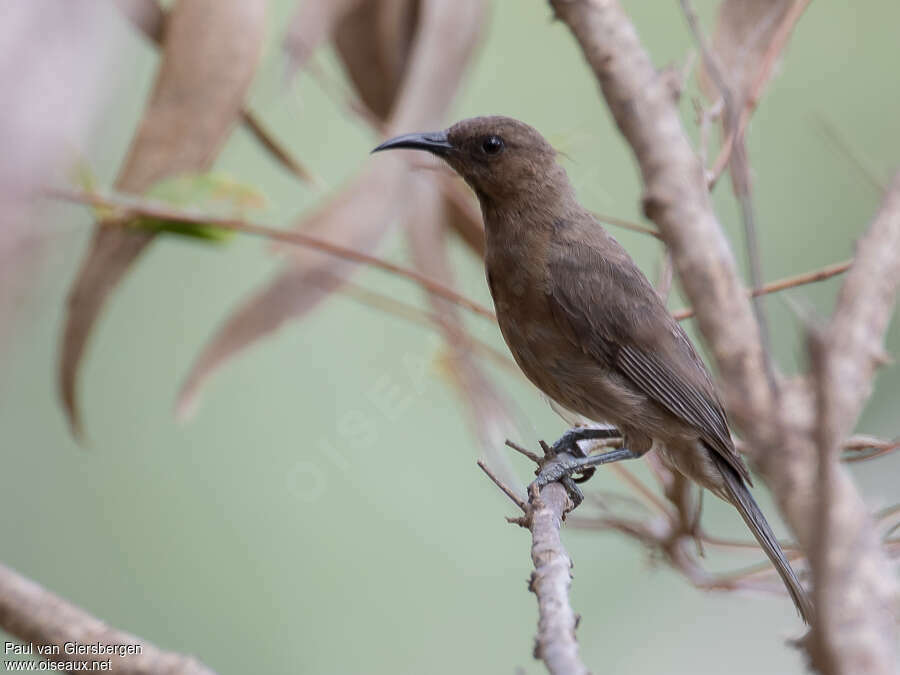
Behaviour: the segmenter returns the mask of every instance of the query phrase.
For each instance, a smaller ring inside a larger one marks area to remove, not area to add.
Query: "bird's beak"
[[[401,135],[384,142],[372,150],[373,153],[385,150],[400,149],[407,149],[424,150],[441,157],[446,156],[453,146],[449,141],[446,131],[434,132],[416,133]]]

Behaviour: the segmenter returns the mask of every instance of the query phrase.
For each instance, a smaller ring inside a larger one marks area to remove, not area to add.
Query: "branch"
[[[836,263],[808,272],[774,281],[763,285],[759,288],[748,290],[747,294],[751,297],[756,297],[828,279],[846,272],[854,261],[850,260]],[[678,321],[693,317],[695,313],[693,308],[689,307],[674,312],[673,315]]]
[[[753,203],[748,156],[743,131],[738,129],[740,113],[735,105],[734,94],[729,87],[717,58],[710,49],[704,37],[690,0],[681,0],[681,5],[692,33],[701,52],[706,70],[718,89],[723,100],[726,128],[737,129],[731,144],[732,152],[731,170],[735,195],[739,203],[744,228],[752,288],[757,289],[762,286],[762,264],[760,255],[755,211]],[[763,303],[753,294],[753,308],[759,327],[767,378],[774,394],[776,389],[774,368],[771,358],[771,340],[768,320]]]
[[[867,234],[858,241],[856,260],[842,288],[836,309],[827,331],[820,330],[810,338],[817,392],[818,420],[818,519],[815,554],[810,556],[818,615],[813,634],[812,653],[816,667],[825,674],[854,673],[890,674],[896,671],[896,623],[898,588],[874,526],[852,484],[840,478],[840,441],[849,433],[871,391],[875,368],[884,360],[882,342],[894,306],[900,275],[900,261],[895,254],[900,246],[900,176],[898,172]]]
[[[369,265],[415,282],[425,289],[478,315],[494,320],[495,316],[492,311],[437,281],[408,268],[351,248],[332,243],[297,231],[277,229],[238,218],[213,216],[190,210],[176,208],[162,202],[131,197],[119,194],[107,195],[92,192],[58,189],[47,190],[49,196],[57,199],[120,211],[125,217],[105,220],[104,224],[108,226],[130,227],[129,218],[137,216],[187,224],[202,225],[258,236],[273,240],[314,249],[341,258]]]
[[[731,154],[734,148],[735,138],[742,138],[752,116],[761,99],[762,93],[773,72],[781,53],[785,47],[799,19],[812,0],[796,0],[784,17],[765,54],[749,92],[744,101],[744,105],[736,125],[733,125],[708,176],[708,186],[711,191],[729,163]]]
[[[529,511],[523,520],[532,533],[532,544],[531,555],[534,567],[528,587],[537,595],[539,611],[538,631],[534,655],[543,661],[552,675],[587,675],[588,671],[580,659],[575,634],[578,621],[569,603],[568,594],[571,583],[571,571],[572,563],[560,539],[560,528],[564,515],[572,505],[561,482],[555,482],[544,487],[538,495],[537,489],[532,489],[529,501]]]
[[[830,367],[834,369],[838,401],[836,406],[840,416],[836,424],[840,439],[848,434],[870,393],[876,368],[886,361],[883,345],[884,333],[894,310],[900,275],[900,171],[890,185],[879,211],[866,234],[857,241],[855,260],[842,287],[828,333]]]
[[[740,424],[769,417],[775,403],[765,375],[766,367],[759,330],[738,275],[731,250],[712,208],[702,167],[684,131],[672,92],[640,43],[636,31],[617,0],[549,0],[558,17],[569,26],[597,78],[616,123],[633,150],[645,185],[643,201],[645,214],[657,224],[670,250],[686,294],[696,308],[700,329],[709,344],[727,386],[725,394],[734,417]]]
[[[611,225],[650,236],[658,239],[662,239],[661,235],[657,230],[620,218],[603,214],[596,212],[591,212],[595,219],[602,223]]]
[[[529,589],[537,596],[539,615],[534,657],[543,661],[551,675],[588,675],[588,670],[580,659],[575,634],[578,622],[569,602],[568,594],[571,584],[572,562],[561,542],[560,528],[566,513],[574,507],[562,482],[554,482],[539,490],[533,484],[529,490],[529,499],[527,504],[517,495],[515,490],[503,483],[480,459],[478,465],[488,477],[525,515],[507,520],[530,530],[532,534],[531,555],[534,567],[529,583]],[[506,444],[542,466],[554,459],[542,441],[545,455],[544,459],[508,440]]]
[[[870,460],[893,452],[900,448],[900,440],[896,439],[890,441],[868,436],[860,435],[862,436],[852,436],[845,441],[842,448],[844,455],[840,458],[844,462],[856,462]]]
[[[815,393],[806,380],[798,378],[769,386],[759,332],[725,237],[712,209],[701,168],[682,127],[677,108],[617,0],[549,0],[559,18],[568,24],[597,78],[616,123],[633,150],[643,177],[645,213],[657,224],[672,253],[685,293],[696,308],[700,329],[718,365],[731,418],[744,430],[748,445],[802,551],[816,551],[819,525],[818,447],[823,420],[818,418]],[[828,635],[838,637],[830,644],[832,673],[894,673],[896,583],[888,560],[863,501],[845,467],[829,460],[828,521],[840,520],[840,532],[849,536],[826,555],[809,555],[817,579],[839,579],[838,585],[828,590],[839,608]],[[861,242],[837,306],[829,349],[833,387],[838,388],[827,408],[840,418],[827,421],[831,442],[839,444],[851,427],[869,391],[875,367],[883,357],[881,339],[893,306],[900,271],[900,182],[898,177],[868,235]],[[786,22],[776,43],[783,47],[792,24]],[[797,17],[808,0],[799,0],[792,9]],[[856,623],[851,630],[839,633],[851,616]],[[841,569],[838,575],[821,574],[830,566]],[[813,658],[819,656],[813,645],[807,645]]]
[[[125,674],[150,675],[157,673],[169,675],[213,675],[213,671],[192,657],[163,651],[141,638],[115,629],[50,592],[6,566],[0,565],[0,628],[12,635],[32,645],[56,645],[60,653],[52,655],[52,660],[78,663],[86,661],[103,662],[110,659],[110,672]],[[119,656],[115,654],[103,655],[66,654],[65,643],[87,646],[96,645],[109,648],[118,645],[139,647],[141,653]]]

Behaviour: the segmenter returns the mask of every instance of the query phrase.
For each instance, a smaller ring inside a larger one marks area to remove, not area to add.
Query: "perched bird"
[[[607,433],[572,428],[553,446],[557,452],[570,452],[566,462],[549,466],[537,479],[541,485],[604,463],[639,457],[655,448],[667,464],[735,506],[776,568],[804,621],[811,621],[812,605],[747,486],[751,476],[733,444],[723,407],[710,376],[691,341],[623,247],[579,204],[564,169],[556,162],[556,151],[535,129],[515,119],[495,116],[462,120],[445,131],[407,134],[384,142],[372,152],[393,149],[425,150],[441,158],[472,187],[481,205],[486,233],[486,273],[501,332],[520,369],[554,403],[587,419],[614,425],[623,439],[622,447],[600,454],[578,457],[577,440]]]

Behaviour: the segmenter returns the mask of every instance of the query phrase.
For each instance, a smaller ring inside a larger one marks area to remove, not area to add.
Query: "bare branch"
[[[602,223],[611,225],[632,231],[651,236],[658,239],[662,239],[662,235],[657,230],[620,218],[596,212],[592,212],[593,216]]]
[[[754,297],[782,291],[787,289],[828,279],[846,272],[850,267],[853,261],[849,260],[820,268],[812,271],[770,282],[757,289],[748,290],[747,294]],[[694,316],[694,308],[685,308],[672,313],[677,320],[683,320]]]
[[[524,513],[523,517],[507,520],[530,530],[532,534],[531,555],[534,567],[528,587],[537,596],[539,616],[534,656],[544,662],[551,675],[588,675],[588,671],[580,658],[575,632],[579,622],[570,605],[568,595],[571,584],[572,562],[561,542],[560,529],[565,516],[574,506],[562,482],[554,482],[538,490],[537,485],[531,485],[528,491],[529,502],[525,504],[511,488],[507,486],[479,460],[478,465],[487,475]],[[546,443],[540,442],[545,454],[543,458],[508,440],[505,445],[516,450],[541,466],[554,459]]]
[[[492,472],[485,462],[479,459],[477,464],[493,483],[524,513],[528,513],[528,506],[514,490],[503,482],[497,475]]]
[[[842,448],[843,454],[840,461],[847,462],[856,462],[870,460],[891,453],[900,448],[900,440],[896,439],[890,441],[877,438],[870,436],[860,436],[851,436],[843,443]]]
[[[558,16],[568,24],[596,75],[611,112],[636,157],[643,176],[645,214],[658,225],[669,246],[684,290],[696,308],[700,328],[719,367],[730,415],[746,434],[746,441],[802,551],[815,551],[820,503],[816,468],[819,455],[817,430],[822,427],[810,383],[800,378],[778,382],[774,393],[766,380],[760,337],[725,238],[712,210],[699,164],[684,133],[675,104],[617,0],[550,0]],[[875,534],[872,520],[846,469],[830,461],[828,523],[840,520],[840,532],[849,536],[834,553],[840,559],[823,562],[823,556],[809,556],[817,578],[840,579],[828,592],[840,608],[828,637],[841,636],[830,644],[835,673],[893,673],[896,667],[894,612],[897,586],[883,544]],[[829,420],[829,442],[839,444],[851,427],[870,389],[875,366],[883,357],[880,341],[893,306],[900,270],[900,180],[899,176],[869,234],[862,240],[838,304],[828,348],[835,360],[830,367],[832,387],[840,384],[828,409],[840,418]],[[785,20],[750,93],[760,90],[807,0],[798,0]],[[743,127],[756,100],[752,94],[742,119]],[[843,621],[851,616],[856,622],[850,631]],[[838,574],[822,576],[821,571],[831,568]]]
[[[648,488],[630,471],[625,467],[620,464],[615,463],[609,465],[609,469],[621,479],[648,503],[661,514],[671,518],[673,514],[667,505],[652,491]]]
[[[505,442],[506,446],[516,451],[533,461],[537,464],[541,464],[541,457],[518,444],[508,439]]]
[[[213,675],[213,671],[192,657],[162,650],[143,639],[113,628],[5,566],[0,564],[0,627],[11,635],[33,645],[56,645],[60,652],[52,655],[54,661],[80,662],[93,660],[100,662],[110,659],[110,672],[124,674],[147,675],[155,673],[175,675]],[[92,659],[83,654],[66,654],[65,643],[135,646],[140,648],[141,653],[122,655],[96,656]]]
[[[538,597],[539,617],[535,656],[542,660],[552,675],[587,675],[588,671],[580,659],[575,634],[577,619],[569,603],[568,594],[571,583],[571,561],[560,539],[560,527],[565,513],[572,506],[563,484],[555,482],[544,487],[538,495],[536,488],[531,491],[527,524],[532,533],[532,544],[531,555],[534,567],[529,587]]]
[[[842,287],[829,329],[829,348],[839,397],[836,407],[840,416],[835,426],[840,439],[848,434],[871,391],[871,384],[877,367],[885,361],[883,337],[894,309],[900,276],[900,192],[900,171],[891,184],[880,209],[868,231],[857,243],[855,260]]]
[[[796,0],[783,18],[763,58],[752,85],[745,100],[737,125],[733,126],[721,149],[708,178],[708,185],[711,190],[728,165],[734,146],[734,138],[742,138],[752,116],[761,99],[764,88],[770,79],[781,54],[785,47],[799,19],[812,0]]]
[[[364,263],[415,282],[427,290],[461,306],[478,315],[495,320],[494,313],[482,305],[465,297],[440,283],[413,270],[365,253],[320,239],[295,230],[280,230],[238,218],[224,218],[173,207],[161,202],[136,198],[118,194],[103,194],[73,190],[54,189],[46,192],[49,196],[67,201],[120,210],[131,216],[141,216],[190,224],[205,225],[262,237],[280,242],[312,248],[338,257]],[[129,227],[128,218],[109,221],[108,226]]]
[[[816,552],[811,558],[819,616],[814,626],[812,654],[816,665],[823,673],[894,673],[896,668],[896,623],[898,589],[872,522],[855,491],[839,480],[840,441],[850,430],[870,393],[875,370],[883,358],[882,338],[893,310],[900,276],[900,261],[896,255],[900,242],[900,176],[898,172],[868,232],[858,241],[856,260],[842,288],[829,328],[810,340],[817,386],[819,465]]]
[[[739,129],[739,112],[735,103],[735,97],[725,78],[718,60],[710,49],[699,25],[696,14],[690,0],[681,0],[681,5],[692,33],[701,51],[706,69],[718,89],[724,104],[726,128],[737,129],[732,142],[732,153],[731,170],[735,195],[740,205],[749,262],[752,289],[759,289],[762,284],[762,266],[759,248],[756,214],[753,204],[749,164],[743,131]],[[758,323],[767,377],[771,388],[776,395],[775,373],[771,358],[771,341],[768,320],[763,303],[753,295],[753,309]]]

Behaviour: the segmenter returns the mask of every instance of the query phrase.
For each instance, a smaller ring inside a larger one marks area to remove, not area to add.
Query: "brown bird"
[[[585,418],[614,425],[618,431],[572,428],[553,446],[564,461],[548,465],[537,479],[539,486],[601,464],[638,457],[655,448],[667,464],[735,506],[778,571],[803,619],[808,623],[813,615],[811,603],[747,486],[751,477],[731,438],[725,413],[711,378],[688,337],[626,251],[577,200],[565,171],[556,161],[556,151],[534,128],[511,118],[494,116],[465,119],[444,131],[401,135],[380,145],[372,152],[393,149],[425,150],[443,159],[471,186],[480,201],[486,232],[486,273],[501,332],[516,361],[530,381],[558,405]],[[622,448],[584,457],[576,441],[614,434],[623,438]]]

